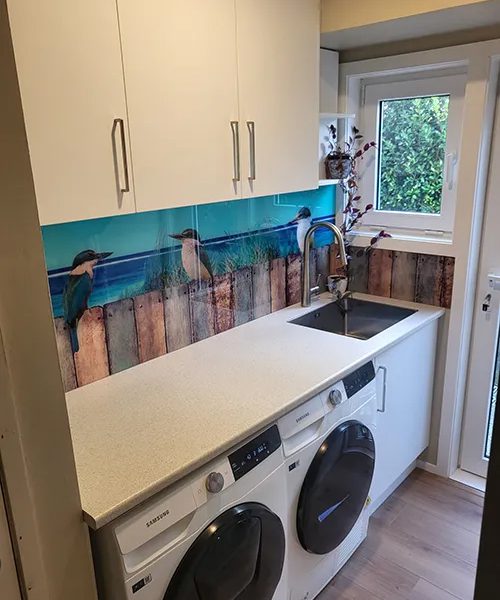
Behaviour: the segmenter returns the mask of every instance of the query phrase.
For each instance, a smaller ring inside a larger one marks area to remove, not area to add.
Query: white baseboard
[[[370,517],[401,484],[411,473],[415,469],[417,465],[417,461],[414,461],[378,498],[373,500],[368,507],[368,513]]]
[[[446,474],[442,472],[440,468],[436,465],[425,461],[419,460],[417,460],[417,467],[432,474],[444,477],[446,477]]]
[[[446,475],[441,472],[437,465],[420,460],[415,460],[377,499],[373,499],[368,508],[369,514],[371,516],[399,486],[410,474],[417,467],[430,473],[439,476],[446,477]],[[457,481],[458,477],[456,477]]]

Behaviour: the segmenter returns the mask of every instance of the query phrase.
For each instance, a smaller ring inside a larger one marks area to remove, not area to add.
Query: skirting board
[[[401,484],[411,473],[417,466],[417,461],[413,461],[410,465],[394,482],[391,486],[374,501],[368,506],[368,513],[370,517]]]
[[[446,473],[445,475],[438,466],[432,463],[420,460],[416,460],[416,466],[421,469],[435,475],[446,477]]]

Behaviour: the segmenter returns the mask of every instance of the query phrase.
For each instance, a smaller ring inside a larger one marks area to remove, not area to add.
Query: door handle
[[[232,132],[233,150],[233,182],[240,182],[240,152],[239,129],[239,121],[231,121],[230,124]]]
[[[448,189],[451,190],[453,189],[455,174],[455,169],[457,161],[457,154],[453,152],[446,155],[445,176],[445,182]]]
[[[255,150],[255,121],[247,121],[247,126],[249,133],[249,139],[250,161],[250,174],[248,178],[250,181],[254,181],[256,178]]]
[[[119,127],[120,131],[120,139],[122,155],[122,161],[124,174],[125,186],[120,188],[120,191],[123,193],[130,192],[130,187],[129,174],[127,153],[126,146],[125,130],[124,121],[122,118],[115,118],[114,121],[114,128]]]
[[[482,311],[485,312],[490,312],[491,302],[492,297],[490,293],[488,293],[485,297],[482,304]]]
[[[383,372],[383,388],[382,407],[381,409],[377,408],[377,412],[384,413],[385,413],[386,409],[386,402],[387,380],[387,367],[383,366],[379,366],[377,370],[377,374],[379,370]]]

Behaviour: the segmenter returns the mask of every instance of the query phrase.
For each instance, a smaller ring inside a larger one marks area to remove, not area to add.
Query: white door
[[[124,170],[128,159],[126,107],[118,23],[115,0],[52,0],[48,2],[34,2],[30,0],[7,0],[8,8],[40,219],[42,225],[133,212],[135,207],[130,178]]]
[[[319,0],[236,0],[241,131],[243,196],[260,196],[316,188],[318,184],[317,157],[317,140],[319,105]]]
[[[238,106],[235,13],[234,0],[218,0],[212,3],[205,0],[117,0],[122,38],[134,175],[138,211],[143,211],[231,199],[239,196],[237,153]]]
[[[499,333],[500,317],[500,251],[499,234],[500,212],[500,171],[498,167],[500,163],[500,104],[497,99],[497,107],[484,220],[480,265],[479,269],[472,340],[463,428],[460,468],[486,478],[490,449],[492,428],[499,383],[500,361]],[[498,275],[497,290],[490,287],[488,275]]]
[[[2,490],[0,485],[0,598],[11,600],[21,600],[21,596],[19,586],[9,530]]]

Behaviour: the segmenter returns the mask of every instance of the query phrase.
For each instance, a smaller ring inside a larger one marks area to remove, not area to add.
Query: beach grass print
[[[299,250],[297,225],[291,223],[299,210],[309,202],[313,220],[334,220],[333,191],[328,189],[320,193],[289,194],[292,200],[255,199],[165,211],[45,227],[43,231],[57,342],[64,385],[67,391],[87,384],[262,316],[298,301],[302,258]],[[78,352],[72,339],[72,325],[65,317],[64,303],[68,304],[68,283],[75,256],[87,249],[92,249],[99,258],[76,268],[76,274],[91,274],[91,292],[78,320]],[[399,282],[401,268],[414,270],[404,280],[413,281],[413,288],[405,291],[406,295],[420,300],[423,279],[432,276],[426,261],[390,255]],[[377,253],[372,260],[368,257],[355,265],[354,289],[369,292],[380,277],[376,270],[384,263]],[[312,271],[327,277],[332,238],[329,231],[320,229],[315,236],[315,249],[312,254]],[[433,303],[448,305],[451,301],[452,266],[437,256],[441,271],[435,270]],[[190,261],[201,255],[209,264],[213,277],[203,280],[187,275],[193,264],[185,265],[186,255]],[[193,253],[180,252],[184,242]],[[384,295],[392,295],[389,289],[382,291]],[[394,294],[402,294],[396,285]],[[182,239],[171,239],[174,234]]]
[[[290,224],[300,207],[307,203],[316,218],[333,218],[335,190],[322,188],[308,192],[224,202],[194,207],[186,207],[48,226],[42,228],[53,310],[55,317],[63,315],[63,293],[74,257],[83,249],[92,249],[97,252],[110,250],[114,254],[108,259],[100,261],[94,268],[93,288],[88,307],[98,306],[153,290],[189,282],[189,278],[182,267],[180,242],[169,237],[190,228],[198,231],[216,276],[280,256],[285,257],[297,251],[296,226]],[[330,242],[329,232],[319,231],[315,242],[319,247]]]

